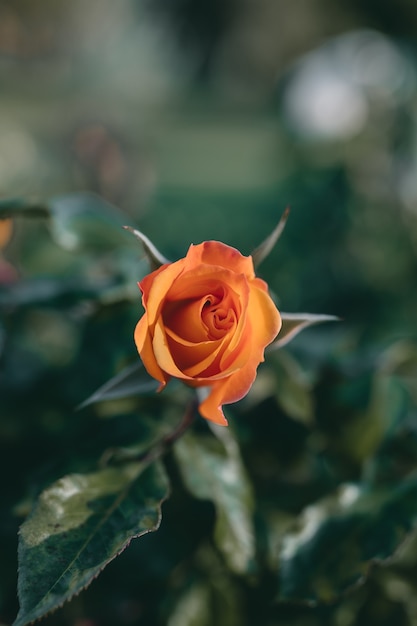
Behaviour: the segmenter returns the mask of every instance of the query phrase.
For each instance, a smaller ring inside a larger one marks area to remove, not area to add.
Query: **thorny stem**
[[[118,457],[114,448],[105,452],[100,461],[100,465],[105,466],[108,464],[117,465],[122,464],[128,461],[133,462],[140,462],[148,464],[163,456],[172,446],[186,431],[190,427],[194,421],[198,404],[198,400],[195,396],[189,403],[184,414],[182,419],[172,432],[165,436],[157,443],[149,449],[136,455],[122,454]]]
[[[173,445],[177,439],[179,439],[184,433],[191,425],[194,421],[198,404],[197,398],[193,396],[193,398],[189,403],[183,416],[182,420],[177,427],[177,428],[163,438],[162,443],[163,447],[166,449]]]

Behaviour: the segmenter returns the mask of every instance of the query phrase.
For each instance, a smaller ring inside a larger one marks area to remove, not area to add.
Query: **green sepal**
[[[339,321],[338,317],[332,315],[303,313],[288,313],[280,312],[282,323],[281,329],[276,339],[268,346],[268,350],[281,348],[290,342],[299,332],[308,327],[319,323],[335,321]]]
[[[257,268],[261,263],[271,252],[282,233],[285,227],[291,209],[287,207],[284,212],[275,228],[270,234],[251,254],[255,268]]]
[[[129,226],[124,226],[124,228],[130,232],[140,241],[143,246],[145,253],[150,265],[151,271],[159,269],[162,265],[169,264],[170,262],[156,247],[147,236],[140,231]]]
[[[136,363],[129,365],[99,388],[95,392],[79,405],[78,410],[90,405],[103,401],[120,399],[156,391],[158,387],[158,382],[149,375],[145,369],[139,358]]]

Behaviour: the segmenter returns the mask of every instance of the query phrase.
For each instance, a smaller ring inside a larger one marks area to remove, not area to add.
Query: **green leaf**
[[[0,217],[4,218],[20,216],[29,217],[38,217],[45,218],[49,216],[49,210],[47,206],[37,202],[31,202],[30,200],[19,198],[11,198],[9,199],[0,200]]]
[[[221,564],[215,561],[212,555],[205,554],[199,559],[207,561],[201,567],[209,565],[217,574],[212,576],[209,570],[207,580],[198,580],[187,586],[184,592],[180,595],[176,591],[176,602],[169,614],[169,626],[209,626],[215,625],[240,626],[245,623],[243,613],[244,604],[236,586],[222,571]]]
[[[51,232],[57,243],[67,250],[92,249],[108,250],[117,247],[128,246],[129,242],[122,229],[126,221],[126,215],[103,199],[91,193],[73,193],[52,198],[48,203],[51,217]]]
[[[34,277],[30,279],[23,279],[13,284],[0,287],[0,307],[10,309],[15,307],[34,306],[45,303],[53,305],[65,304],[77,302],[84,299],[89,299],[98,300],[106,290],[111,289],[112,283],[108,280],[98,280],[94,281],[83,276],[73,276],[69,277]]]
[[[150,265],[151,271],[159,269],[163,265],[171,263],[167,258],[163,256],[149,238],[144,235],[143,233],[136,229],[132,228],[128,226],[123,227],[130,232],[140,241],[143,246],[145,253]]]
[[[275,392],[278,403],[288,416],[292,418],[308,425],[312,423],[314,415],[314,410],[313,399],[310,382],[295,359],[289,354],[284,351],[277,352],[277,368],[275,380]]]
[[[280,312],[282,321],[282,327],[276,339],[268,348],[268,350],[280,348],[284,346],[288,343],[300,332],[304,329],[312,325],[319,323],[339,320],[337,316],[322,314],[296,313],[288,313]]]
[[[290,210],[288,206],[284,212],[277,225],[270,235],[252,252],[252,257],[255,268],[259,266],[262,261],[267,257],[272,250],[278,240],[284,229],[289,216]]]
[[[169,622],[169,626],[211,626],[212,622],[212,600],[209,587],[200,583],[196,583],[189,588],[178,599],[176,604],[170,614]]]
[[[140,359],[135,363],[130,365],[125,368],[118,374],[103,385],[80,405],[77,409],[81,409],[89,405],[108,400],[113,400],[141,394],[156,391],[158,387],[158,382],[149,375],[145,369]]]
[[[240,458],[238,446],[229,429],[212,425],[216,438],[188,432],[176,443],[174,450],[184,482],[189,491],[197,498],[213,501],[216,509],[216,519],[214,538],[228,565],[233,572],[240,574],[250,573],[254,570],[255,544],[253,522],[252,518],[254,507],[252,489]]]
[[[411,530],[417,527],[417,475],[413,476],[399,484],[383,488],[371,489],[355,484],[343,485],[335,495],[306,508],[297,521],[296,528],[284,535],[281,542],[279,576],[279,599],[284,600],[314,602],[333,602],[347,589],[364,581],[373,563],[383,561],[392,556]]]
[[[23,626],[45,615],[60,606],[88,585],[110,561],[123,551],[132,539],[158,529],[161,519],[161,504],[168,494],[168,481],[162,466],[157,462],[149,466],[139,463],[132,463],[116,468],[108,468],[89,474],[73,474],[60,479],[41,494],[32,513],[21,527],[19,541],[19,573],[18,592],[20,604],[20,612],[13,626]]]
[[[163,411],[158,413],[154,406],[151,414],[130,415],[128,419],[137,422],[137,426],[128,431],[128,442],[106,448],[101,458],[101,463],[108,465],[118,465],[133,461],[137,461],[141,459],[146,455],[150,454],[154,455],[156,451],[166,449],[177,436],[181,436],[182,428],[184,425],[184,417],[179,421],[176,411],[169,412]],[[120,422],[120,415],[114,419]],[[109,440],[109,436],[107,435],[106,443],[108,444]],[[112,444],[116,443],[112,440]]]
[[[360,411],[344,424],[341,447],[347,455],[357,463],[366,463],[367,471],[377,461],[376,465],[379,465],[378,458],[374,456],[381,446],[397,434],[397,429],[407,417],[413,404],[410,391],[398,370],[403,361],[397,358],[401,354],[397,349],[400,345],[395,343],[379,355],[371,380],[368,405],[365,410]]]
[[[83,248],[94,249],[110,249],[115,247],[130,246],[129,241],[122,230],[127,220],[127,216],[117,208],[93,193],[81,192],[57,196],[50,199],[46,203],[34,202],[26,199],[14,198],[0,201],[0,218],[4,218],[17,216],[50,218],[50,227],[53,237],[60,246],[71,251]]]
[[[414,402],[417,403],[417,346],[414,341],[406,340],[399,340],[392,344],[380,357],[380,370],[387,375],[391,374],[401,381],[412,397]]]

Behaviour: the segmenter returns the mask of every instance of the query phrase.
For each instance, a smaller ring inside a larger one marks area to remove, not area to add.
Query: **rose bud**
[[[135,343],[145,367],[150,375],[159,381],[161,390],[173,376],[192,387],[207,387],[208,394],[200,404],[199,411],[203,417],[216,423],[227,425],[221,406],[238,401],[246,395],[255,379],[257,367],[264,359],[264,348],[273,341],[281,327],[281,316],[269,295],[266,283],[255,275],[252,256],[245,257],[236,249],[216,241],[210,241],[195,245],[191,245],[185,257],[175,262],[165,264],[145,277],[139,284],[145,312],[135,328]]]

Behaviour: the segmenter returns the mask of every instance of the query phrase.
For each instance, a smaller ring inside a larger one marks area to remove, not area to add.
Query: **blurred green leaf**
[[[370,402],[367,413],[366,419],[362,420],[362,429],[360,423],[360,419],[357,423],[357,445],[356,447],[357,457],[364,459],[371,457],[376,451],[383,440],[394,432],[395,427],[406,413],[409,402],[407,396],[405,389],[398,377],[386,371],[380,370],[375,372],[372,383]]]
[[[380,369],[387,375],[391,374],[401,381],[408,392],[412,397],[415,404],[417,401],[417,346],[415,342],[410,340],[400,340],[391,345],[382,355]]]
[[[110,561],[123,551],[132,539],[158,529],[161,519],[161,503],[168,497],[168,481],[162,466],[157,462],[147,466],[141,463],[132,463],[116,468],[107,468],[91,474],[73,474],[60,479],[41,494],[32,513],[21,527],[19,542],[19,575],[18,590],[20,610],[14,626],[24,626],[57,608],[88,585]]]
[[[110,290],[115,282],[110,279],[91,280],[83,276],[70,277],[43,277],[21,280],[13,284],[0,287],[0,306],[8,310],[18,307],[31,306],[42,304],[50,305],[75,304],[83,300],[98,299]]]
[[[78,408],[81,409],[91,404],[108,400],[113,400],[141,394],[157,390],[158,386],[158,382],[149,375],[145,369],[140,359],[135,363],[130,365],[125,368],[118,374],[102,386],[81,404]]]
[[[146,454],[155,449],[170,445],[171,438],[176,436],[181,430],[183,423],[183,418],[180,420],[176,411],[168,412],[166,410],[160,415],[158,415],[155,406],[151,415],[146,414],[132,415],[128,418],[130,422],[137,422],[136,431],[132,428],[129,432],[129,441],[121,445],[115,445],[108,447],[102,455],[101,462],[107,465],[120,464],[141,459]],[[119,416],[110,421],[116,421],[120,422],[121,417]],[[108,434],[107,436],[107,442],[109,442]]]
[[[313,376],[304,372],[294,357],[285,350],[280,350],[269,356],[267,366],[260,368],[249,395],[244,399],[243,404],[246,408],[255,406],[269,397],[274,397],[287,416],[311,426],[314,415],[314,407],[312,389]]]
[[[8,198],[10,199],[0,200],[0,217],[13,217],[17,216],[34,217],[40,217],[45,218],[49,216],[49,211],[46,205],[36,202],[31,202],[30,200],[23,198]]]
[[[351,416],[349,420],[342,427],[341,447],[347,455],[357,463],[369,465],[369,461],[376,454],[380,446],[396,435],[397,429],[406,418],[412,405],[411,391],[399,373],[399,367],[403,360],[398,360],[399,353],[397,349],[398,344],[396,342],[379,355],[370,378],[369,397],[366,408],[361,408]],[[349,396],[349,385],[345,385],[345,390],[341,397],[343,404],[347,405]]]
[[[241,626],[243,618],[242,611],[242,603],[238,593],[236,587],[220,568],[218,563],[206,563],[212,568],[216,567],[216,576],[208,576],[207,580],[195,582],[187,587],[177,600],[169,616],[167,626],[213,626]]]
[[[152,269],[156,269],[162,265],[171,262],[159,252],[151,241],[142,233],[132,227],[126,225],[130,217],[99,196],[89,192],[81,192],[57,196],[50,199],[43,204],[32,202],[26,199],[13,198],[5,200],[0,200],[0,218],[5,218],[17,216],[51,218],[50,226],[53,236],[59,245],[70,251],[85,248],[96,250],[110,248],[114,246],[130,246],[130,240],[121,229],[127,229],[141,242]]]
[[[417,470],[417,432],[414,417],[404,424],[400,424],[398,428],[383,442],[375,456],[369,459],[365,467],[364,475],[364,479],[368,484],[382,486],[387,485],[391,485],[407,477]]]
[[[409,479],[388,488],[369,489],[357,484],[348,484],[341,487],[335,495],[306,508],[296,523],[296,528],[283,536],[280,554],[279,581],[279,599],[312,602],[333,602],[350,587],[364,581],[372,563],[387,559],[392,556],[410,531],[417,527],[417,477],[414,473]]]
[[[212,620],[211,602],[210,591],[209,587],[201,584],[195,584],[189,588],[186,592],[181,595],[169,617],[168,626],[209,626],[213,623]]]
[[[277,352],[275,379],[275,389],[277,401],[287,415],[306,424],[311,424],[314,414],[314,408],[310,382],[304,374],[296,360],[289,353],[282,351]]]
[[[255,546],[253,519],[254,506],[252,488],[240,458],[238,446],[232,435],[230,430],[213,425],[212,429],[216,437],[203,436],[188,432],[176,443],[174,450],[184,482],[190,492],[197,498],[213,501],[216,509],[216,519],[214,538],[228,565],[233,572],[240,574],[250,573],[254,570]]]
[[[115,207],[98,196],[91,193],[74,193],[55,197],[49,200],[48,204],[51,216],[51,228],[53,236],[62,247],[69,250],[78,250],[85,247],[91,250],[107,250],[115,247],[129,246],[128,238],[122,228],[129,218]]]

